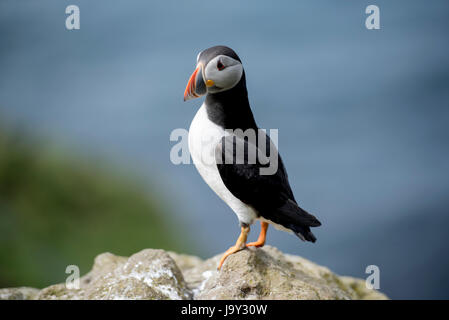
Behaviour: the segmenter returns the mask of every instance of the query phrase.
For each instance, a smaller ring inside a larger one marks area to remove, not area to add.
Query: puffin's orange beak
[[[198,65],[198,66],[190,77],[185,90],[184,95],[184,101],[197,98],[203,95],[207,92],[206,85],[203,80],[202,71],[202,64]]]
[[[196,79],[198,72],[200,68],[198,66],[190,77],[187,84],[184,94],[184,101],[185,101],[199,97],[195,92],[196,83]]]

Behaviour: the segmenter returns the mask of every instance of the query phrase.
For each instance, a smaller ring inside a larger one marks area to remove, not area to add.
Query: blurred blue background
[[[193,239],[185,251],[205,258],[223,251],[233,244],[239,232],[237,218],[202,180],[193,165],[173,165],[170,161],[170,132],[176,128],[188,128],[201,100],[181,101],[188,77],[195,67],[197,52],[220,43],[232,47],[240,55],[246,71],[250,102],[260,128],[279,128],[279,147],[288,171],[292,188],[300,204],[319,218],[323,226],[313,230],[318,239],[316,244],[303,243],[289,234],[270,229],[267,242],[285,252],[303,256],[328,267],[338,274],[366,277],[365,268],[371,264],[379,265],[381,273],[380,289],[392,298],[449,298],[449,147],[449,3],[445,1],[282,1],[119,1],[1,0],[0,5],[0,116],[4,126],[52,139],[81,153],[101,156],[110,163],[133,171],[156,189],[172,209],[172,225],[176,237]],[[69,31],[65,29],[65,7],[71,4],[79,5],[81,13],[81,30]],[[371,4],[379,5],[381,15],[381,30],[367,30],[365,8]],[[251,239],[257,237],[259,226],[253,228]],[[149,242],[141,241],[142,248],[150,246]]]

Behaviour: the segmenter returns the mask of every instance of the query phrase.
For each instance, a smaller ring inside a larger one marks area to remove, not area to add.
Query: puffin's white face
[[[204,75],[205,83],[207,87],[207,91],[211,93],[215,93],[228,90],[232,88],[239,82],[241,78],[243,73],[243,69],[242,64],[238,61],[230,57],[223,55],[219,55],[208,62],[208,63],[204,69]]]
[[[190,78],[185,91],[184,96],[185,101],[199,97],[207,93],[216,93],[228,90],[238,84],[241,79],[243,72],[243,67],[240,61],[225,55],[219,55],[210,60],[205,66],[202,62],[198,61],[201,54],[201,51],[197,57],[197,67]]]

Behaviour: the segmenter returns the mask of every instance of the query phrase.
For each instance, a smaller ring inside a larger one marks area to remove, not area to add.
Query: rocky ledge
[[[388,299],[385,295],[375,290],[366,288],[364,280],[355,278],[338,276],[326,268],[313,263],[301,257],[285,254],[273,247],[267,246],[259,249],[252,248],[243,250],[228,257],[221,270],[217,272],[216,267],[221,255],[205,260],[192,256],[154,249],[145,249],[128,258],[114,255],[110,253],[103,253],[96,257],[92,270],[81,278],[79,289],[67,289],[65,284],[56,284],[41,290],[24,287],[20,288],[0,289],[0,299],[136,299],[305,299]]]

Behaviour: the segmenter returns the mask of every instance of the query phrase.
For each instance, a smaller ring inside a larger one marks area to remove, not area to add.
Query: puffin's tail
[[[305,241],[316,242],[316,239],[315,235],[311,232],[310,227],[294,226],[293,225],[289,228],[292,229],[296,236],[302,240],[303,241]]]
[[[314,216],[310,214],[301,208],[293,201],[289,199],[279,210],[281,212],[285,222],[285,226],[293,231],[301,240],[306,241],[315,242],[316,238],[312,232],[311,233],[310,227],[317,227],[321,225],[320,221]]]

